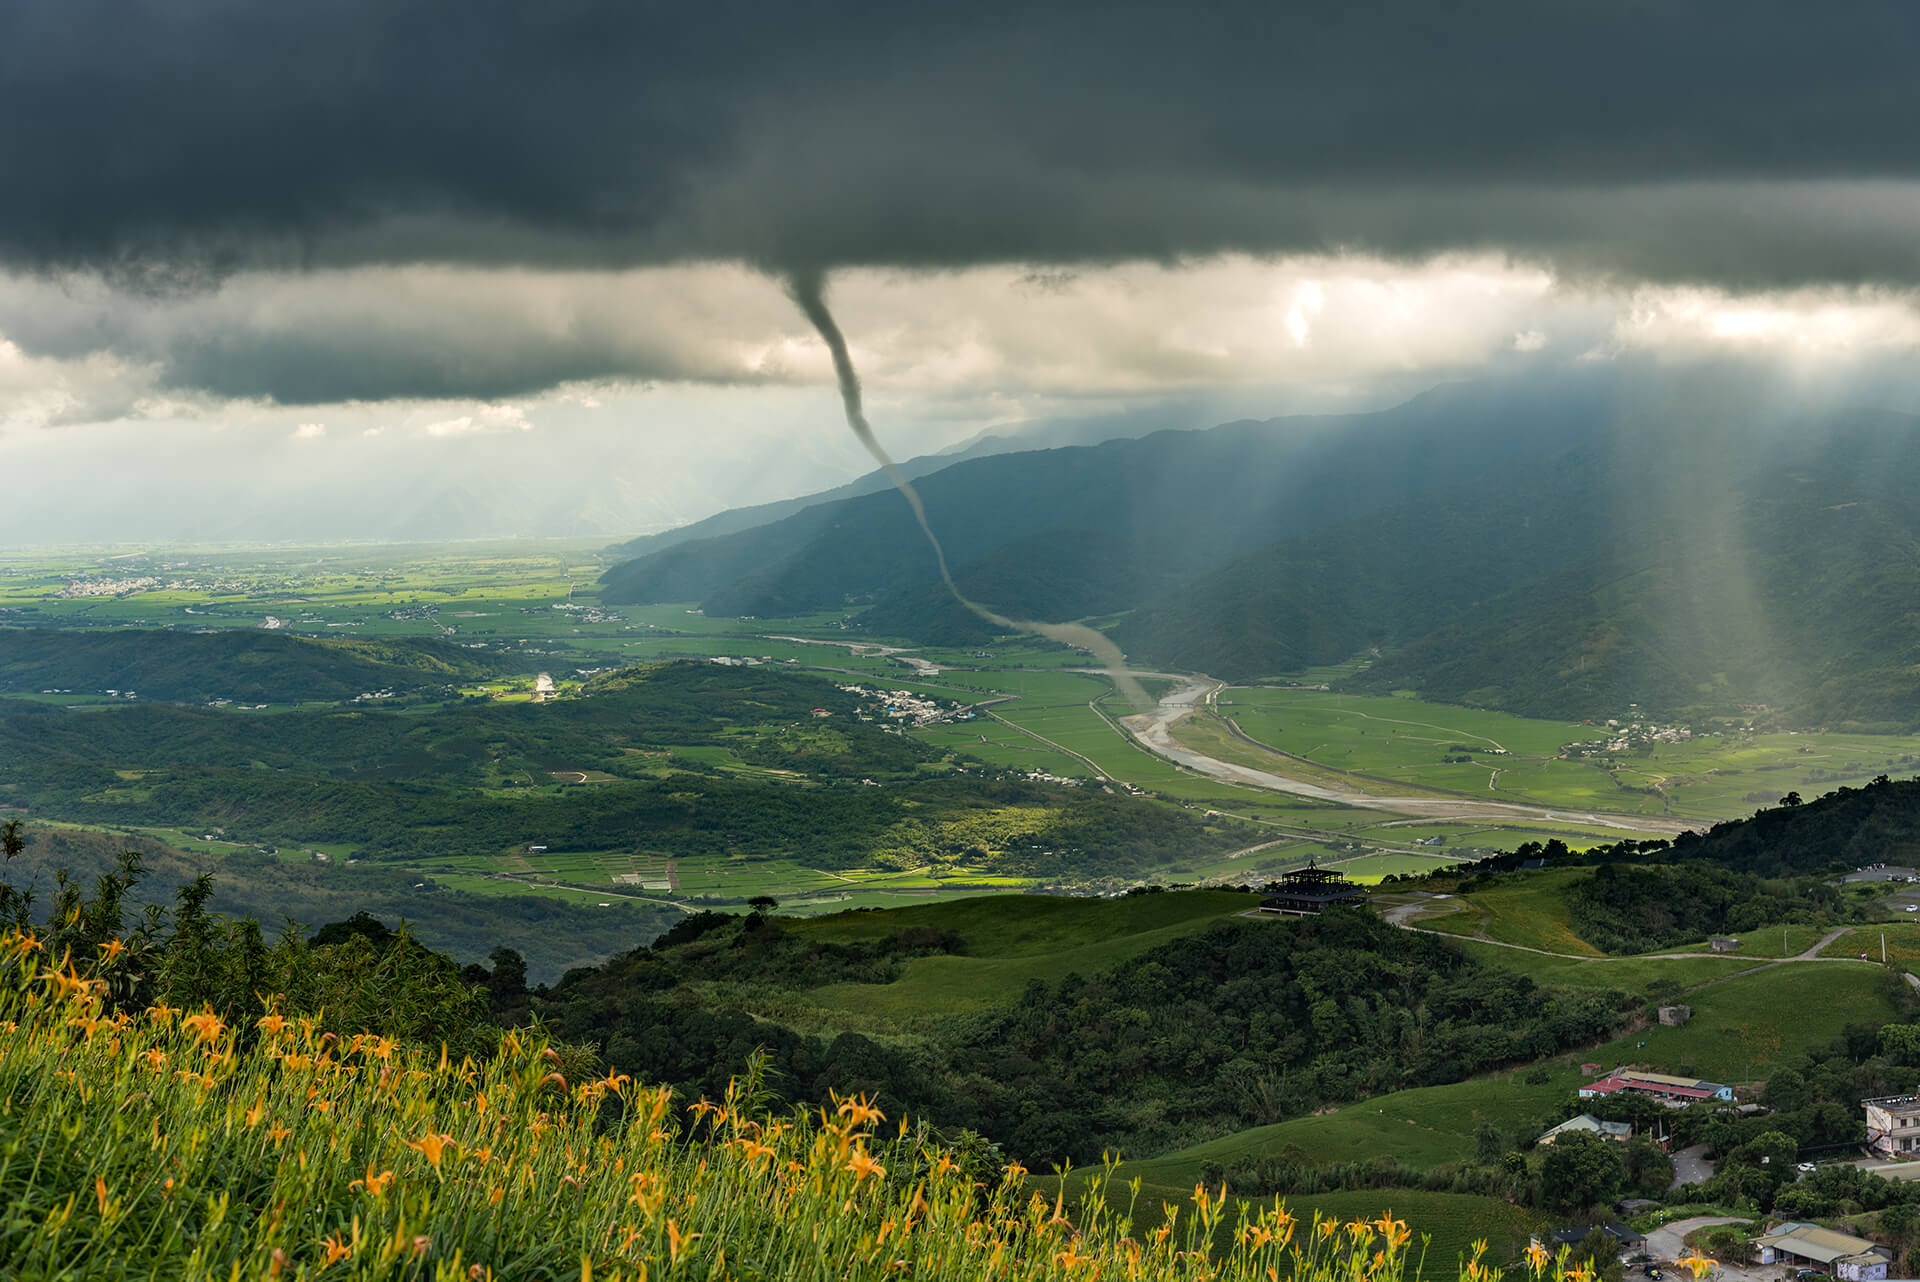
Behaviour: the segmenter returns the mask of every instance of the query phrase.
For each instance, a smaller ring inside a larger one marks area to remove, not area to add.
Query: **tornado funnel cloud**
[[[998,627],[1044,637],[1093,654],[1137,712],[1149,709],[1154,703],[1126,669],[1124,657],[1109,637],[1086,625],[1011,619],[967,598],[954,581],[941,544],[930,523],[921,497],[876,437],[864,411],[860,383],[844,337],[826,302],[824,274],[817,270],[795,270],[787,273],[787,291],[829,348],[847,423],[908,503],[934,554],[943,583],[956,601],[978,617]]]

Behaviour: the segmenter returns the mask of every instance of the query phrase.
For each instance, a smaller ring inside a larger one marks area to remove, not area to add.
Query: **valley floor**
[[[1272,768],[1262,769],[1209,756],[1182,743],[1174,731],[1204,706],[1210,707],[1225,684],[1204,676],[1183,676],[1152,712],[1124,718],[1122,722],[1135,741],[1167,760],[1227,784],[1261,788],[1334,804],[1435,820],[1476,821],[1523,821],[1588,825],[1634,833],[1676,834],[1694,825],[1685,821],[1641,815],[1561,809],[1443,795],[1436,791],[1424,796],[1385,796],[1312,782],[1282,772],[1301,760],[1276,751],[1266,753]],[[1168,676],[1156,673],[1136,673],[1140,676]]]

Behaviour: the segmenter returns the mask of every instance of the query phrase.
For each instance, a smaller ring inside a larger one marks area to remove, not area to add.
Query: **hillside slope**
[[[962,573],[1015,544],[1062,533],[1099,552],[1107,580],[1127,586],[1097,604],[1137,604],[1175,573],[1188,575],[1255,547],[1466,479],[1517,459],[1546,457],[1586,434],[1606,417],[1605,396],[1584,390],[1505,384],[1445,387],[1379,414],[1234,423],[1200,432],[1168,432],[1093,446],[1000,455],[965,461],[923,478],[918,487],[953,568]],[[602,580],[604,598],[615,603],[698,600],[709,613],[771,616],[865,604],[889,592],[909,594],[938,582],[933,557],[898,494],[876,493],[802,511],[779,522],[723,537],[689,542],[609,569]],[[1019,557],[1037,583],[1022,587],[1020,564],[1003,559],[992,571],[1000,598],[1051,605],[1038,581],[1056,573],[1053,549],[1043,540]],[[902,610],[889,626],[906,631],[913,612]],[[1035,615],[1065,617],[1059,608],[1034,608]]]
[[[1683,834],[1672,844],[1676,856],[1704,859],[1728,868],[1770,876],[1798,872],[1843,871],[1876,862],[1905,866],[1920,864],[1920,779],[1893,781],[1884,776],[1863,788],[1841,788],[1804,804],[1760,810],[1750,819],[1717,824],[1704,834]]]
[[[1694,423],[1684,437],[1632,420],[1544,465],[1522,463],[1384,510],[1259,549],[1141,609],[1113,629],[1117,640],[1139,659],[1243,680],[1338,661],[1373,646],[1380,660],[1346,684],[1369,692],[1414,689],[1427,697],[1552,718],[1621,716],[1633,705],[1658,714],[1730,713],[1762,704],[1788,723],[1892,729],[1920,724],[1920,650],[1910,604],[1920,597],[1920,436],[1909,416],[1862,412],[1810,417],[1772,430],[1729,419]]]

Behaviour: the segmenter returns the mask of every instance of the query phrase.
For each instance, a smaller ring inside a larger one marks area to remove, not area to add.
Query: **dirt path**
[[[1449,898],[1413,899],[1386,907],[1380,914],[1383,920],[1401,929],[1453,939],[1470,938],[1490,945],[1554,958],[1591,963],[1655,960],[1691,960],[1722,955],[1713,953],[1675,952],[1631,955],[1623,957],[1568,954],[1489,938],[1481,928],[1472,936],[1463,936],[1454,932],[1435,930],[1413,924],[1415,918],[1451,915],[1472,908],[1469,900]],[[1846,932],[1846,927],[1831,931],[1802,953],[1788,957],[1758,960],[1757,964],[1704,981],[1693,988],[1708,986],[1786,964],[1813,962],[1858,962],[1854,957],[1822,957],[1819,953]],[[1908,974],[1907,980],[1920,990],[1920,979]]]
[[[1381,914],[1382,918],[1392,925],[1405,929],[1434,934],[1451,934],[1447,932],[1425,930],[1410,923],[1416,915],[1427,918],[1451,915],[1468,910],[1471,906],[1466,900],[1449,898],[1445,900],[1412,901],[1387,907]]]

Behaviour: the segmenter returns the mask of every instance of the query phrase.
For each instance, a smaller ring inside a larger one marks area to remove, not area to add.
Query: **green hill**
[[[1920,779],[1893,781],[1884,776],[1862,788],[1843,787],[1801,805],[1767,808],[1747,819],[1718,824],[1703,834],[1685,833],[1674,840],[1675,856],[1704,859],[1722,866],[1770,875],[1792,872],[1842,872],[1871,863],[1920,865]]]
[[[1032,1214],[1024,1172],[977,1145],[951,1147],[924,1125],[895,1124],[862,1099],[820,1112],[771,1109],[751,1077],[698,1107],[533,1031],[493,1033],[478,1061],[453,1058],[420,1029],[387,1035],[392,998],[366,1006],[376,1028],[277,994],[268,1013],[181,1011],[182,992],[130,993],[126,942],[91,974],[61,968],[28,935],[0,934],[0,1092],[10,1103],[0,1150],[0,1258],[15,1277],[618,1279],[680,1277],[930,1279],[1111,1276],[1348,1282],[1399,1274],[1406,1238],[1357,1221],[1346,1238],[1361,1254],[1317,1260],[1309,1238],[1296,1256],[1276,1207],[1217,1222],[1200,1202],[1182,1230],[1151,1235],[1096,1205]],[[324,947],[282,950],[340,979],[339,995],[366,1003],[380,983],[413,980],[409,997],[456,990],[442,960],[350,939]],[[1249,1225],[1266,1237],[1249,1248]]]
[[[375,691],[446,693],[452,687],[530,668],[525,657],[485,653],[426,639],[315,639],[271,631],[230,629],[200,633],[157,630],[0,628],[0,694],[59,689],[91,694],[111,689],[150,700],[199,704],[219,700],[279,704],[338,701]]]

